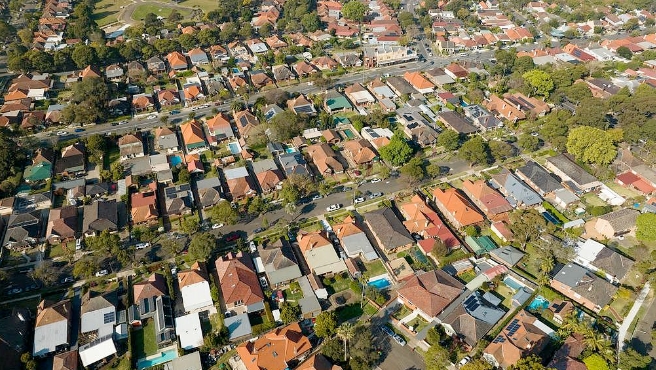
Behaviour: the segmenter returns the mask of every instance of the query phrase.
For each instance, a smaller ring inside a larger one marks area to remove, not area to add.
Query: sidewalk
[[[650,283],[646,282],[638,297],[634,303],[619,329],[618,338],[618,342],[623,348],[625,345],[625,341],[628,330],[634,320],[644,301],[648,295],[650,288]]]

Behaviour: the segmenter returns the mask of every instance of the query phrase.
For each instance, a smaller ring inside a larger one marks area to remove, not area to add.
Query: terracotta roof
[[[261,172],[256,175],[262,191],[270,191],[275,190],[276,186],[281,183],[284,179],[281,172],[277,170],[269,170]]]
[[[132,134],[128,134],[119,138],[118,142],[118,146],[128,145],[130,144],[141,143],[141,140],[136,136]]]
[[[153,273],[147,280],[137,283],[133,285],[133,292],[134,302],[137,303],[141,300],[153,297],[162,296],[166,295],[167,290],[166,281],[163,275],[157,273]]]
[[[53,304],[49,304],[44,300],[39,304],[35,327],[39,327],[62,321],[70,319],[71,311],[71,304],[70,300],[58,302]]]
[[[354,220],[349,216],[347,216],[342,223],[334,225],[333,228],[335,234],[340,240],[346,237],[363,233],[363,230],[355,224],[355,220]]]
[[[157,197],[155,192],[149,192],[145,193],[136,193],[131,195],[131,215],[134,223],[140,223],[158,219],[157,202]]]
[[[532,354],[538,355],[544,348],[549,341],[549,336],[535,325],[537,319],[526,311],[521,310],[493,341],[485,348],[484,353],[492,355],[503,369],[507,368],[516,363],[520,358],[528,356]]]
[[[345,142],[343,147],[355,163],[359,165],[371,162],[375,158],[377,157],[377,153],[373,149],[368,141],[364,139],[360,139],[358,140],[352,140]]]
[[[296,368],[296,370],[339,370],[343,369],[340,366],[331,364],[329,360],[321,354],[317,353],[309,358]]]
[[[185,98],[185,99],[189,100],[193,100],[198,98],[202,93],[200,86],[196,85],[190,85],[183,90]]]
[[[178,278],[180,290],[184,287],[193,285],[199,283],[208,282],[207,274],[204,263],[199,262],[195,262],[192,266],[190,270],[182,271],[178,272]]]
[[[188,66],[186,57],[180,53],[176,51],[172,52],[167,55],[167,60],[171,68],[182,67],[184,66],[185,68]]]
[[[435,88],[435,85],[422,76],[419,72],[405,72],[403,76],[405,80],[409,82],[412,86],[419,90],[426,89],[430,89]]]
[[[216,260],[215,264],[221,287],[222,296],[226,304],[234,304],[239,301],[244,305],[249,305],[264,301],[264,296],[260,284],[250,257],[241,252],[237,253],[229,253],[225,256]]]
[[[317,167],[318,170],[323,174],[335,172],[341,172],[344,170],[344,166],[336,159],[336,155],[330,146],[326,143],[319,143],[307,147],[307,151],[310,156]]]
[[[91,77],[96,78],[101,78],[101,76],[100,72],[98,72],[96,68],[89,65],[85,69],[80,72],[80,76],[82,79]]]
[[[78,370],[78,353],[75,349],[67,352],[57,354],[53,359],[52,370]]]
[[[202,126],[199,122],[200,121],[192,120],[184,124],[180,125],[180,128],[185,145],[189,145],[197,143],[205,142],[204,137]]]
[[[488,185],[485,180],[480,179],[475,181],[465,180],[462,185],[464,190],[474,199],[476,203],[481,209],[484,212],[488,215],[495,215],[511,211],[513,208],[507,200],[499,193]]]
[[[251,112],[247,110],[242,111],[234,113],[234,120],[237,127],[239,131],[242,136],[248,136],[248,134],[255,126],[259,125],[259,122],[255,116]]]
[[[246,196],[255,195],[255,191],[250,180],[250,177],[246,176],[248,177],[243,177],[231,179],[227,180],[227,184],[230,192],[233,198],[241,198]]]
[[[460,223],[460,227],[478,223],[484,221],[483,216],[475,210],[465,196],[460,193],[457,189],[451,188],[444,190],[437,188],[433,192],[436,203],[441,203],[446,210],[451,214],[454,219]]]
[[[316,232],[309,233],[302,231],[298,235],[298,242],[300,250],[304,253],[311,249],[323,247],[327,245],[332,246],[332,244],[329,239],[327,239],[323,232],[318,231]]]
[[[426,272],[419,275],[413,275],[402,282],[401,286],[397,293],[427,314],[432,317],[439,315],[444,309],[462,293],[464,285],[441,269]]]
[[[284,370],[288,368],[287,364],[292,360],[297,358],[311,350],[311,344],[307,337],[302,334],[300,327],[298,323],[293,323],[285,327],[276,329],[266,334],[261,336],[256,341],[248,341],[237,347],[237,352],[241,358],[247,370]]]
[[[219,128],[230,128],[231,126],[229,118],[225,114],[221,112],[222,113],[219,113],[215,116],[211,118],[206,120],[206,123],[208,128],[210,132],[213,132]]]

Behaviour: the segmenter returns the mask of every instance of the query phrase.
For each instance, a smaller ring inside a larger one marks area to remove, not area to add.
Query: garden
[[[132,335],[133,346],[135,353],[135,358],[140,359],[158,353],[158,348],[156,340],[156,330],[154,321],[151,319],[147,319],[144,323],[141,330],[133,330]]]

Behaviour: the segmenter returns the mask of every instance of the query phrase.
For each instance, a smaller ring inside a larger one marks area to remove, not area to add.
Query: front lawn
[[[343,273],[331,278],[324,278],[323,283],[326,287],[329,293],[330,294],[334,294],[345,290],[349,288],[351,280],[346,273]]]
[[[145,321],[142,329],[133,331],[133,344],[135,352],[136,359],[144,358],[151,355],[158,353],[158,348],[156,340],[156,330],[154,321],[151,318]]]
[[[374,305],[369,302],[367,302],[364,307],[364,313],[370,316],[371,316],[375,315],[378,310],[378,308]]]
[[[458,275],[459,278],[466,283],[468,283],[474,279],[477,275],[475,271],[473,269],[464,272]]]
[[[402,304],[400,308],[395,312],[391,316],[397,320],[400,320],[412,313],[412,311],[407,307],[403,304]]]
[[[339,323],[342,323],[353,318],[361,316],[364,312],[359,302],[339,307],[335,310],[337,317]]]
[[[152,13],[165,18],[169,16],[172,12],[173,8],[168,7],[165,3],[153,2],[145,2],[137,6],[131,16],[132,19],[137,20],[143,20],[148,13]],[[175,9],[182,15],[183,19],[189,16],[189,11],[181,9]]]
[[[405,324],[408,328],[412,327],[412,330],[416,333],[420,332],[429,324],[426,320],[419,316],[418,316],[409,322]]]

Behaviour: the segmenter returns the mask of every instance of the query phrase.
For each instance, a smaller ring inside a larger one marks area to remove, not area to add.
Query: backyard
[[[335,311],[337,316],[338,322],[342,323],[351,319],[362,315],[364,311],[359,302],[355,303],[338,307]]]
[[[331,295],[348,289],[350,285],[351,279],[345,276],[347,274],[339,274],[332,278],[323,278],[323,284],[325,285],[328,292]]]
[[[137,330],[133,331],[132,339],[136,357],[137,359],[144,358],[151,355],[158,353],[158,347],[156,341],[156,330],[154,321],[151,319],[147,319],[144,324],[142,330]]]
[[[366,272],[365,271],[366,276],[370,278],[373,277],[383,274],[387,272],[383,263],[380,259],[379,259],[375,261],[364,265]]]
[[[426,320],[419,316],[418,316],[414,318],[414,319],[407,323],[405,325],[410,329],[416,333],[420,332],[429,324]]]

